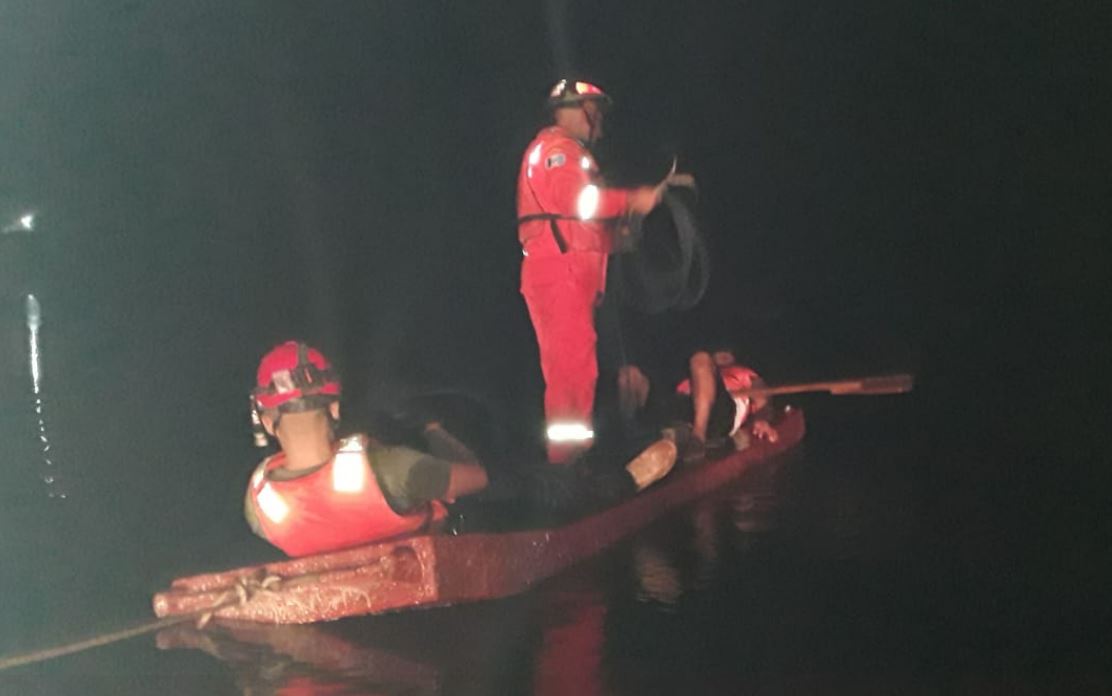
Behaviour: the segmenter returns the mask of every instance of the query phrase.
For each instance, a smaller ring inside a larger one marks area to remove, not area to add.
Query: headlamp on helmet
[[[580,105],[587,101],[594,101],[605,110],[612,105],[612,100],[600,87],[587,82],[564,79],[556,83],[550,91],[548,99],[548,107],[553,109]]]
[[[261,410],[275,409],[281,412],[296,412],[321,408],[339,399],[341,388],[339,379],[331,365],[321,353],[303,343],[288,341],[273,349],[262,358],[257,373],[257,384],[252,396]]]

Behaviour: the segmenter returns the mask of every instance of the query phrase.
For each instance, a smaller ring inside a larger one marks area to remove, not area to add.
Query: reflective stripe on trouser
[[[569,254],[561,258],[539,260],[537,275],[523,266],[522,290],[536,334],[545,384],[545,414],[548,434],[558,436],[549,438],[549,460],[555,463],[564,462],[576,452],[591,445],[591,427],[595,389],[598,375],[594,313],[601,287],[605,257],[599,254]],[[528,259],[524,266],[531,266],[535,263]]]
[[[562,420],[548,423],[546,430],[547,443],[546,447],[548,462],[560,464],[569,462],[576,454],[592,446],[594,438],[594,432],[589,423]]]

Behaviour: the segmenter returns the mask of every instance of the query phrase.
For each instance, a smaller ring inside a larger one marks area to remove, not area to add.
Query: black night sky
[[[698,218],[714,261],[707,299],[690,313],[627,317],[629,338],[655,367],[672,368],[705,332],[728,333],[770,381],[906,370],[918,374],[917,391],[898,406],[860,404],[811,428],[869,440],[892,428],[904,434],[924,519],[962,534],[964,514],[991,520],[1051,616],[1054,593],[1073,595],[1072,610],[1098,621],[1079,596],[1099,586],[1109,570],[1108,468],[1108,161],[1096,137],[1106,123],[1108,13],[1079,3],[739,2],[235,2],[0,0],[0,223],[36,211],[34,233],[0,235],[0,390],[5,554],[17,556],[36,535],[92,579],[141,598],[174,574],[240,561],[224,540],[245,535],[238,505],[253,458],[245,411],[257,356],[279,340],[301,336],[334,357],[345,376],[350,411],[357,417],[415,389],[450,389],[483,395],[518,439],[536,433],[542,389],[532,333],[517,287],[520,253],[514,231],[514,188],[521,151],[543,120],[544,92],[568,71],[603,85],[618,102],[598,157],[615,182],[644,183],[661,177],[674,155],[699,181]],[[67,528],[96,528],[104,565],[73,559],[46,503],[30,410],[23,296],[30,291],[42,301],[44,396],[57,466],[70,492]],[[164,543],[183,529],[193,541],[177,556]],[[30,647],[17,633],[0,653]]]

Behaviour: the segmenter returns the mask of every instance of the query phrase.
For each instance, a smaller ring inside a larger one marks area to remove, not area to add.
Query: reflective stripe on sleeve
[[[598,187],[592,184],[587,184],[580,192],[577,199],[577,214],[580,219],[586,221],[593,219],[598,209],[600,197],[600,193]]]

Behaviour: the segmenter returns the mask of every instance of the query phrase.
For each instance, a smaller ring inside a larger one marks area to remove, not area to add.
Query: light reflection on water
[[[48,498],[66,499],[68,494],[53,459],[52,448],[47,429],[42,386],[42,358],[40,344],[40,333],[43,318],[41,304],[34,294],[28,294],[25,298],[25,309],[28,332],[28,358],[34,404],[34,408],[41,454],[41,468],[40,477],[46,488]]]
[[[163,630],[155,638],[160,650],[189,649],[199,650],[227,664],[237,687],[245,693],[312,693],[316,694],[401,693],[417,696],[440,693],[440,675],[435,666],[396,655],[386,650],[360,645],[328,631],[326,627],[306,626],[275,626],[225,623],[201,631],[191,625],[181,625]]]

